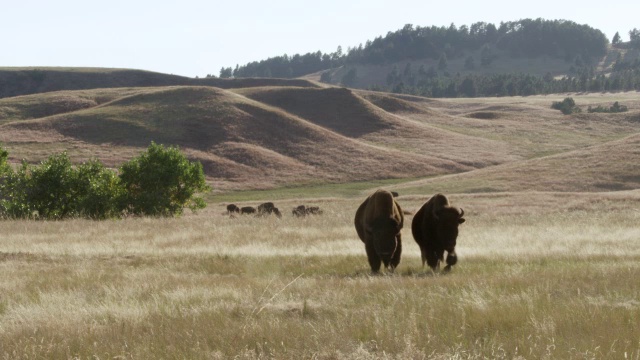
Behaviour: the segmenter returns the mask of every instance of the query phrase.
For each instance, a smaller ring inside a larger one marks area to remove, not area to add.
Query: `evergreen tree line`
[[[392,71],[387,78],[387,86],[372,86],[370,90],[402,93],[430,97],[482,97],[505,96],[523,96],[569,92],[608,92],[640,90],[640,68],[626,69],[614,72],[608,77],[601,74],[595,74],[593,68],[584,68],[574,71],[574,75],[555,79],[549,74],[542,76],[521,73],[513,74],[482,74],[450,75],[446,73],[442,75],[432,69],[425,72],[409,73],[405,72],[401,73]]]
[[[462,56],[467,52],[483,48],[496,48],[507,52],[516,57],[533,57],[547,55],[572,61],[579,56],[586,62],[604,55],[609,41],[601,31],[587,26],[564,20],[544,20],[539,18],[502,23],[498,27],[491,23],[477,22],[469,26],[465,25],[458,27],[453,24],[447,27],[423,27],[407,24],[401,29],[376,38],[353,48],[349,48],[344,54],[340,46],[335,53],[325,54],[319,51],[302,55],[285,55],[254,62],[241,66],[222,68],[219,77],[271,77],[290,78],[351,64],[387,64],[405,60],[437,59],[445,55],[449,60]]]
[[[61,219],[79,217],[94,219],[116,218],[128,215],[172,216],[181,214],[186,206],[194,211],[206,206],[203,199],[194,195],[198,192],[203,192],[209,189],[205,182],[204,174],[201,163],[188,161],[178,148],[159,145],[152,143],[147,151],[125,163],[117,171],[106,168],[99,160],[92,160],[74,167],[66,153],[52,155],[36,166],[23,162],[15,171],[7,162],[8,152],[0,147],[0,218]]]

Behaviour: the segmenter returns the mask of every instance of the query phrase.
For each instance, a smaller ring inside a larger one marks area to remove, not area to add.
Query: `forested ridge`
[[[221,68],[220,77],[263,77],[292,78],[322,72],[321,81],[352,87],[358,87],[358,79],[367,75],[358,73],[359,66],[405,64],[401,69],[395,66],[389,69],[385,80],[365,86],[369,89],[434,97],[456,97],[529,95],[573,91],[612,91],[640,89],[640,64],[637,58],[629,59],[619,56],[614,65],[606,75],[596,69],[597,62],[607,54],[610,42],[602,32],[589,26],[565,20],[524,19],[496,25],[480,21],[469,26],[463,25],[421,27],[408,24],[401,29],[376,38],[344,52],[340,46],[334,53],[313,52],[302,55],[283,55],[230,68]],[[511,72],[491,68],[492,63],[502,57],[514,62],[543,57],[565,61],[567,70],[565,74],[531,74],[525,71]],[[630,43],[621,44],[619,33],[613,42],[616,47],[640,48],[640,30],[629,31]],[[463,68],[451,68],[450,64],[455,61],[465,64]],[[423,64],[430,60],[433,64],[429,67]],[[413,61],[423,63],[411,66]]]

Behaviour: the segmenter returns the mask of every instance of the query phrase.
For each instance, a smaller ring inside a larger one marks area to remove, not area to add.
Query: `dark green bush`
[[[203,199],[194,195],[198,192],[203,192],[209,189],[205,182],[204,172],[200,163],[196,162],[190,162],[180,151],[177,147],[165,147],[152,142],[146,152],[122,165],[120,169],[120,180],[125,190],[124,199],[125,211],[138,215],[167,216],[182,214],[183,208],[187,207],[194,211],[206,206]]]
[[[7,163],[8,153],[0,147],[0,217],[21,218],[59,219],[73,217],[82,217],[96,219],[115,218],[127,213],[142,215],[169,216],[182,214],[184,206],[194,210],[207,206],[202,198],[194,197],[195,193],[208,190],[201,164],[188,161],[178,148],[168,147],[152,143],[146,152],[124,164],[119,175],[113,170],[107,169],[99,160],[93,160],[74,167],[66,153],[53,155],[38,165],[30,165],[25,162],[14,171]]]
[[[593,109],[590,105],[587,112],[591,113],[615,113],[624,112],[628,111],[628,107],[624,105],[620,105],[619,102],[616,101],[611,107],[607,108],[600,105],[594,108]]]
[[[568,115],[573,113],[577,113],[581,112],[581,109],[575,105],[575,101],[572,98],[568,97],[561,102],[553,102],[551,108],[555,109],[560,110],[563,114]]]

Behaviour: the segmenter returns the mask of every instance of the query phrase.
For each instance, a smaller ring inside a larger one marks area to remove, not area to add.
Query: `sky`
[[[221,67],[231,67],[286,54],[291,55],[313,52],[332,53],[340,46],[345,50],[402,28],[406,24],[417,26],[448,26],[452,23],[459,27],[481,21],[495,24],[527,18],[560,19],[569,20],[601,30],[610,41],[617,31],[626,42],[629,30],[640,27],[640,1],[623,0],[610,3],[601,1],[547,0],[528,1],[468,0],[390,0],[326,0],[316,1],[270,0],[266,1],[248,0],[183,0],[179,1],[149,0],[114,0],[110,1],[74,0],[0,0],[0,31],[1,35],[0,67],[98,67],[138,69],[192,77],[203,77],[208,74],[219,75]]]

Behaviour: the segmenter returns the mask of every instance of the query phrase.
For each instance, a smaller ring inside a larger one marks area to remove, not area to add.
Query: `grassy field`
[[[301,200],[276,200],[284,218],[227,217],[223,204],[212,204],[202,212],[175,219],[133,219],[99,222],[80,220],[56,222],[0,221],[0,359],[227,359],[302,359],[542,359],[640,359],[640,210],[640,191],[606,193],[504,193],[449,196],[453,204],[464,208],[467,221],[462,227],[458,243],[460,261],[449,275],[435,275],[423,269],[408,224],[403,231],[404,255],[396,273],[371,277],[362,243],[358,239],[351,220],[364,195],[348,198],[306,199],[303,203],[322,207],[324,215],[299,219],[289,213]],[[414,212],[428,197],[413,195],[398,198],[404,209]]]

